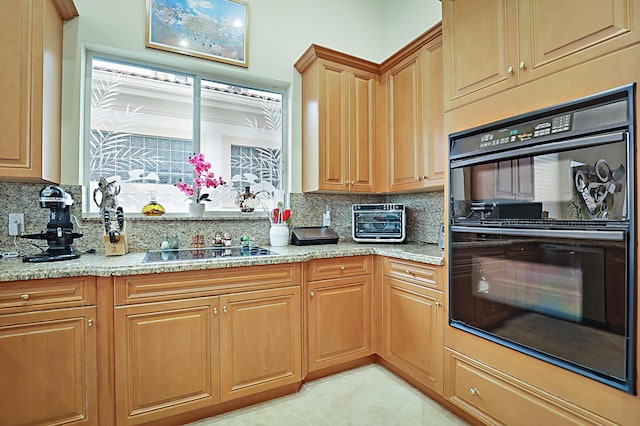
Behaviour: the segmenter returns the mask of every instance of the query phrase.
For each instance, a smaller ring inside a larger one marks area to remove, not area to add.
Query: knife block
[[[127,225],[125,221],[123,228],[120,232],[120,237],[117,243],[111,243],[109,236],[106,232],[103,232],[103,236],[105,245],[105,256],[123,255],[129,253],[129,237],[127,229]]]

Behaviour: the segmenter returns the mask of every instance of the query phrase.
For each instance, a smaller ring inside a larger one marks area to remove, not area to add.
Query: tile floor
[[[467,424],[383,367],[376,363],[306,383],[298,393],[193,423],[190,426],[285,426],[354,426],[365,425],[369,426],[384,425],[419,426],[427,425],[440,426],[458,426]]]

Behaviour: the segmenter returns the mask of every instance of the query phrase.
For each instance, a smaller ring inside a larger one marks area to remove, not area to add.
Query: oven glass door
[[[578,138],[570,140],[474,157],[451,163],[450,184],[453,219],[454,223],[475,223],[487,220],[502,220],[589,221],[604,220],[623,221],[628,220],[628,193],[627,180],[631,172],[628,163],[628,134],[624,132],[613,132],[608,134]]]
[[[564,230],[524,230],[455,226],[451,230],[450,311],[451,325],[465,330],[553,363],[624,389],[630,381],[629,317],[627,231],[621,230],[604,232],[594,231],[573,232],[566,234]]]

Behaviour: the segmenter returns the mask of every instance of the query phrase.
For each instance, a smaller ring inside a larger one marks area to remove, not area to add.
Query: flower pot
[[[203,217],[204,215],[205,209],[205,205],[202,203],[190,203],[189,206],[189,212],[190,216],[195,217]]]
[[[288,224],[284,223],[279,224],[272,224],[270,231],[270,245],[275,247],[282,246],[287,246],[289,239],[289,231]]]

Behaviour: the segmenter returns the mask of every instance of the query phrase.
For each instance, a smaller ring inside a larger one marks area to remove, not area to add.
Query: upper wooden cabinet
[[[560,2],[552,0],[443,0],[443,30],[445,42],[445,55],[444,68],[447,78],[445,84],[445,109],[450,109],[480,99],[507,89],[585,62],[640,41],[640,9],[634,6],[632,0],[606,0],[586,3],[580,0],[564,0]]]
[[[304,192],[326,191],[331,192],[374,192],[375,109],[376,88],[378,84],[378,65],[315,45],[312,45],[295,64],[296,69],[302,74],[303,101],[302,126],[303,130],[302,143],[302,188]]]
[[[381,146],[385,146],[388,157],[387,192],[393,192],[427,189],[442,190],[444,182],[447,149],[444,132],[443,117],[442,36],[439,24],[380,65],[383,72],[382,83],[385,87],[385,107],[386,128],[385,137],[381,141]]]
[[[61,163],[61,107],[63,22],[79,15],[72,0],[4,0],[3,12],[0,18],[0,32],[3,42],[0,46],[0,55],[3,59],[2,76],[0,80],[0,93],[4,94],[0,107],[0,179],[7,181],[34,181],[59,182]]]

